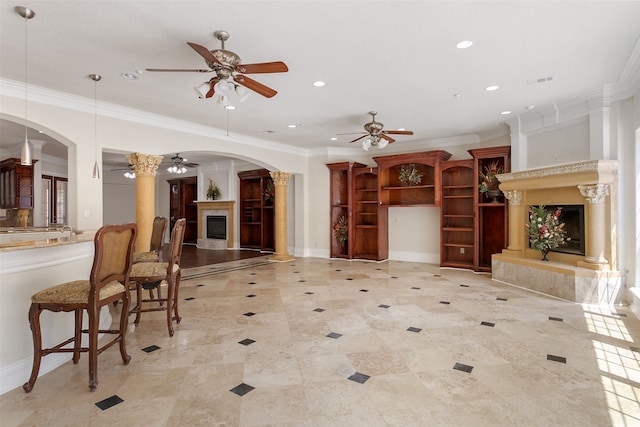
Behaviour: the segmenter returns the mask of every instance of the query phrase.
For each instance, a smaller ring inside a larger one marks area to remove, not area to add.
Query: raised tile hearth
[[[509,201],[509,246],[499,254],[494,254],[492,258],[492,273],[493,279],[560,298],[581,303],[600,304],[618,304],[626,302],[617,262],[614,241],[614,233],[617,215],[616,197],[610,197],[617,193],[617,161],[595,160],[499,175],[500,187]],[[554,207],[567,204],[584,206],[584,226],[585,255],[553,252],[549,254],[549,262],[542,261],[538,251],[529,248],[527,231],[524,225],[528,223],[528,206],[540,205]]]

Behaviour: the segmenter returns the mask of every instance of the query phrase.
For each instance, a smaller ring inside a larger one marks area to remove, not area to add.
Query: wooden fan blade
[[[387,134],[406,135],[412,135],[415,134],[411,131],[407,131],[389,130],[384,130],[381,132]]]
[[[363,134],[367,134],[367,132],[354,132],[350,133],[339,133],[335,135],[348,135]]]
[[[209,49],[203,46],[191,42],[187,42],[188,45],[204,58],[208,65],[209,64],[214,63],[222,65],[209,50]]]
[[[366,134],[362,136],[355,139],[349,142],[351,143],[355,142],[359,140],[368,136],[370,135],[368,134]]]
[[[396,140],[388,136],[383,133],[382,134],[381,132],[380,137],[385,139],[386,140],[390,143],[396,142],[394,141]]]
[[[218,78],[214,78],[209,82],[210,86],[210,89],[207,93],[205,97],[206,98],[212,98],[215,92],[215,85],[219,80]]]
[[[240,84],[268,98],[270,98],[276,95],[278,92],[246,76],[242,75],[235,75],[235,81]]]
[[[287,72],[288,68],[286,64],[280,61],[275,62],[262,63],[250,64],[239,64],[236,68],[237,72],[250,74],[255,73],[270,73]]]
[[[153,72],[196,72],[203,73],[212,72],[212,70],[210,69],[163,69],[147,68],[146,71]]]

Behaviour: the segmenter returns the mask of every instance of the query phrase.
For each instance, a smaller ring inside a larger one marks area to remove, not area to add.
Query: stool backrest
[[[94,239],[94,246],[95,250],[92,268],[90,275],[90,300],[100,293],[100,289],[105,285],[116,280],[128,287],[129,277],[131,269],[135,240],[137,236],[137,225],[133,223],[118,225],[106,225],[100,228],[96,233]]]
[[[167,226],[167,218],[158,216],[154,218],[152,231],[150,243],[150,251],[154,251],[161,254],[163,249],[164,243],[165,234]]]
[[[171,235],[170,245],[169,256],[168,262],[170,271],[174,265],[179,266],[181,257],[184,237],[186,225],[186,218],[181,218],[176,221],[174,225]]]

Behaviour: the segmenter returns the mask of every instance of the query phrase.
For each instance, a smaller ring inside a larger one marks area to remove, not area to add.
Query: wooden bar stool
[[[32,390],[37,379],[42,357],[52,353],[73,353],[72,360],[75,365],[79,362],[81,352],[89,352],[89,389],[95,391],[98,385],[97,364],[97,355],[114,344],[118,343],[124,365],[129,364],[130,358],[126,351],[125,343],[130,301],[129,280],[137,228],[135,224],[102,226],[96,233],[94,240],[94,260],[88,280],[79,280],[65,283],[45,289],[33,295],[29,313],[29,320],[34,342],[34,356],[31,377],[22,387],[27,393]],[[44,310],[70,312],[75,312],[75,327],[74,336],[51,348],[43,349],[40,322],[40,313]],[[119,330],[99,330],[100,308],[120,300],[124,301],[120,317]],[[98,348],[98,334],[115,334],[115,338]],[[88,334],[88,347],[81,347],[82,332]],[[88,317],[88,329],[82,330],[84,310]],[[72,342],[74,347],[64,347]]]
[[[129,311],[136,314],[134,324],[139,325],[141,312],[160,311],[166,310],[169,335],[173,337],[174,333],[172,317],[175,317],[176,323],[180,324],[181,318],[178,312],[178,305],[177,301],[181,274],[180,261],[185,230],[186,220],[182,218],[176,221],[171,234],[170,246],[168,262],[142,262],[133,264],[130,280],[136,287],[136,305]],[[158,289],[158,299],[143,299],[142,292],[145,286]],[[167,298],[160,298],[160,287],[163,282],[167,283]],[[149,303],[166,302],[166,306],[162,305],[153,307],[143,308],[143,303]]]

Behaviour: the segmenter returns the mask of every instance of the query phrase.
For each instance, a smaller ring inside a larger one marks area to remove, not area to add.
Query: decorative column
[[[162,156],[148,155],[138,153],[134,153],[126,156],[129,162],[132,166],[136,176],[136,223],[138,227],[138,235],[136,241],[135,252],[141,252],[149,251],[154,217],[155,219],[155,178],[158,167],[163,158]]]
[[[523,249],[523,239],[525,231],[524,221],[524,215],[523,208],[521,204],[523,193],[522,191],[514,190],[503,191],[504,196],[509,202],[509,212],[508,221],[509,227],[508,246],[507,251],[513,252],[522,253]]]
[[[291,173],[276,171],[270,173],[275,185],[275,255],[268,260],[273,261],[289,261],[295,258],[288,254],[287,243],[287,186]]]
[[[586,263],[602,265],[603,264],[608,264],[608,260],[604,257],[605,249],[605,231],[604,224],[606,224],[605,211],[605,198],[609,193],[609,188],[608,184],[595,184],[593,185],[578,185],[579,190],[586,200],[585,211],[586,220],[585,229],[585,259]]]

